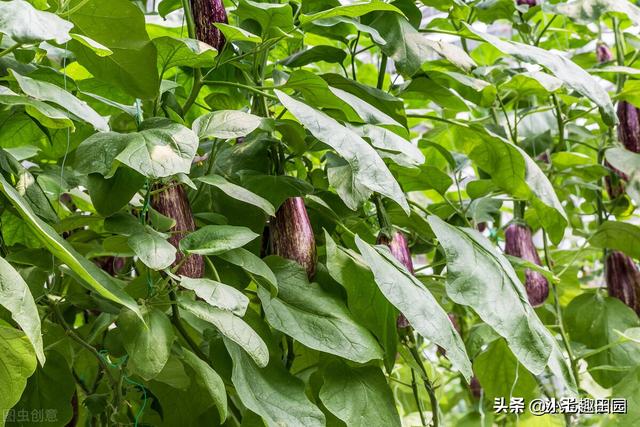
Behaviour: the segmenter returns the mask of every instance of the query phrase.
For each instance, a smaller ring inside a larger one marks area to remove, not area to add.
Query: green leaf
[[[634,4],[629,1],[607,0],[575,0],[555,5],[554,9],[559,14],[567,16],[579,22],[587,24],[598,21],[601,16],[610,13],[620,13],[624,14],[637,25],[640,24],[640,9]]]
[[[640,227],[632,224],[618,221],[607,221],[600,225],[589,241],[593,246],[606,249],[622,251],[629,256],[640,260]]]
[[[520,362],[533,374],[540,374],[548,364],[556,344],[551,334],[544,326],[528,302],[527,294],[514,269],[505,257],[496,252],[491,242],[475,230],[451,226],[435,216],[429,216],[428,221],[444,250],[447,258],[447,294],[456,303],[472,307],[476,313],[500,335],[505,338],[511,350]],[[567,384],[570,390],[574,384]]]
[[[197,118],[194,122],[192,127],[194,131],[200,139],[210,138],[231,139],[245,136],[252,132],[260,126],[263,120],[258,116],[240,111],[230,110],[220,110]]]
[[[278,279],[278,296],[273,298],[265,288],[258,288],[258,294],[268,322],[274,328],[289,335],[307,347],[335,355],[360,363],[365,363],[371,360],[382,359],[382,352],[379,345],[369,331],[354,321],[345,305],[339,299],[323,290],[317,283],[309,283],[305,270],[294,261],[273,256],[264,259]]]
[[[117,283],[101,269],[78,253],[67,241],[60,237],[52,227],[37,217],[18,191],[14,188],[0,174],[0,190],[8,199],[21,216],[50,252],[64,263],[82,279],[81,283],[105,298],[123,305],[133,311],[141,317],[141,313],[134,299],[121,289]]]
[[[270,202],[276,210],[287,199],[291,197],[302,196],[313,192],[313,186],[306,182],[291,176],[281,175],[266,175],[250,173],[241,174],[241,182],[244,187],[259,195]]]
[[[365,242],[360,237],[356,235],[356,244],[365,262],[374,274],[375,280],[380,290],[389,301],[405,316],[416,331],[421,335],[437,344],[447,351],[447,356],[458,370],[469,380],[472,374],[470,362],[465,350],[463,342],[451,323],[447,314],[434,297],[415,276],[396,260],[386,247],[382,246],[373,247]]]
[[[607,92],[594,77],[566,57],[558,55],[538,47],[499,38],[492,35],[479,32],[467,26],[469,30],[486,41],[505,54],[511,55],[521,61],[540,65],[546,68],[556,77],[561,80],[570,88],[594,102],[598,106],[604,122],[609,125],[617,124],[617,119],[615,110]]]
[[[586,358],[591,376],[603,387],[609,388],[627,376],[629,372],[640,364],[640,344],[633,342],[629,342],[614,344],[622,338],[616,331],[623,332],[628,329],[640,326],[640,321],[634,311],[618,299],[610,297],[604,297],[597,293],[587,293],[574,298],[566,308],[564,317],[569,335],[572,341],[582,344],[589,350],[601,349],[604,345],[609,347]],[[604,371],[593,369],[601,366],[613,366],[622,368],[622,371]]]
[[[216,255],[220,258],[230,263],[238,266],[250,274],[258,276],[264,280],[262,284],[272,287],[272,289],[277,291],[278,287],[277,279],[275,275],[266,263],[262,259],[251,252],[243,248],[238,248]]]
[[[368,138],[373,146],[382,158],[388,158],[398,165],[406,167],[417,167],[422,165],[425,161],[425,157],[416,145],[399,135],[383,127],[369,124],[362,126],[354,126],[350,128],[363,138]]]
[[[522,366],[514,356],[504,340],[498,339],[490,343],[487,350],[478,355],[474,360],[473,364],[475,373],[483,390],[485,398],[489,401],[493,401],[494,398],[504,398],[508,400],[509,396],[523,397],[527,403],[541,394],[537,384],[535,377]]]
[[[282,4],[262,3],[249,0],[240,0],[237,8],[234,13],[240,18],[241,22],[251,20],[257,22],[260,26],[262,31],[261,33],[262,39],[266,39],[278,36],[293,29],[293,18],[292,9],[290,5],[286,3]]]
[[[35,8],[27,1],[19,0],[6,2],[0,2],[0,32],[7,35],[16,42],[29,44],[44,41],[52,40],[59,44],[63,44],[70,39],[69,32],[74,25],[53,13],[42,11]]]
[[[14,415],[21,412],[27,411],[31,416],[27,421],[19,423],[20,426],[31,427],[41,426],[46,418],[46,411],[55,411],[55,424],[46,421],[47,425],[66,426],[70,422],[73,416],[72,398],[76,391],[76,386],[72,372],[64,356],[57,351],[48,351],[46,365],[37,368],[35,372],[30,378],[19,402],[13,407]],[[45,414],[41,418],[34,414],[33,410],[37,411],[44,410]]]
[[[114,164],[116,158],[127,146],[135,137],[136,133],[124,134],[113,132],[104,132],[100,133],[95,133],[80,143],[76,151],[75,169],[80,173],[85,174],[90,174],[97,173],[102,175],[106,178],[112,177],[118,164]]]
[[[168,360],[174,338],[174,332],[169,318],[161,311],[155,308],[144,307],[143,312],[144,323],[135,313],[127,309],[123,309],[118,318],[117,322],[123,344],[129,357],[127,368],[132,372],[146,380],[151,380],[161,372]]]
[[[329,234],[325,232],[327,261],[326,262],[331,277],[343,286],[347,293],[347,306],[357,320],[374,334],[385,350],[385,362],[387,367],[395,365],[397,343],[398,337],[396,323],[398,314],[395,308],[389,303],[376,284],[373,275],[364,263],[360,255],[353,251],[337,246]]]
[[[212,24],[221,31],[228,43],[229,42],[243,42],[258,43],[262,43],[262,38],[252,33],[241,28],[237,27],[224,23],[219,22]]]
[[[215,59],[217,56],[217,51],[212,47],[203,42],[193,39],[164,36],[153,39],[153,42],[156,47],[158,58],[158,65],[161,71],[163,72],[174,67],[212,67],[215,63]]]
[[[44,365],[46,360],[43,348],[40,320],[36,304],[28,286],[22,277],[5,259],[0,257],[0,305],[10,312],[12,318],[25,334],[31,343],[41,365]]]
[[[214,326],[227,338],[240,346],[246,353],[250,355],[257,365],[261,367],[267,366],[269,359],[269,352],[267,346],[259,335],[246,323],[239,317],[228,311],[213,307],[201,301],[194,301],[180,296],[179,301],[180,306],[202,320],[206,321]]]
[[[171,176],[181,173],[189,174],[198,145],[198,138],[191,130],[180,124],[169,122],[151,120],[147,122],[148,126],[158,125],[160,127],[152,127],[137,133],[127,134],[129,139],[126,147],[116,156],[116,160],[120,161],[146,177],[154,179]]]
[[[180,242],[180,249],[187,253],[205,255],[216,255],[230,250],[239,248],[252,241],[259,236],[248,228],[240,226],[220,225],[209,225],[201,228],[196,231],[185,236]]]
[[[377,30],[385,40],[386,44],[380,46],[381,51],[394,60],[399,72],[405,77],[409,77],[415,74],[425,62],[431,59],[434,53],[446,59],[457,67],[467,71],[476,66],[475,62],[461,47],[441,41],[433,40],[418,32],[404,16],[393,13],[379,13],[369,25]]]
[[[268,427],[294,426],[317,427],[326,426],[324,414],[306,397],[304,382],[288,373],[278,362],[273,362],[261,369],[236,346],[232,342],[224,341],[233,361],[232,381],[243,404],[249,409],[262,417]]]
[[[62,107],[79,118],[92,125],[96,130],[103,131],[107,131],[109,127],[108,121],[94,110],[85,102],[80,100],[64,89],[51,83],[33,79],[21,75],[14,70],[10,70],[12,75],[16,80],[22,91],[29,96],[41,101],[45,101],[52,102]]]
[[[46,127],[53,128],[70,128],[74,131],[75,127],[72,121],[65,112],[46,103],[26,96],[19,95],[5,87],[0,87],[0,103],[8,106],[19,105],[23,105],[26,112],[37,120]]]
[[[69,18],[75,26],[74,30],[111,50],[113,54],[106,56],[100,56],[93,49],[75,40],[69,41],[68,48],[74,52],[79,63],[98,79],[122,89],[136,98],[149,99],[157,97],[160,82],[157,67],[157,52],[146,31],[144,14],[138,6],[128,0],[111,0],[107,2],[100,0],[88,0],[72,13]]]
[[[318,45],[296,53],[280,61],[281,64],[291,68],[302,67],[311,63],[314,63],[322,61],[329,63],[342,64],[348,55],[340,48],[324,45]]]
[[[249,299],[240,291],[223,283],[208,279],[196,279],[182,276],[180,282],[181,286],[195,292],[196,296],[203,300],[212,306],[220,309],[229,311],[238,316],[244,316],[249,304]]]
[[[373,426],[400,427],[401,425],[399,414],[395,406],[394,397],[381,370],[375,367],[352,368],[340,362],[333,362],[324,369],[324,382],[320,390],[319,397],[326,408],[349,427],[369,427]]]
[[[183,349],[183,355],[182,359],[192,368],[195,374],[194,380],[206,393],[210,399],[214,402],[220,416],[220,420],[223,421],[227,419],[227,397],[224,383],[220,375],[205,362],[188,350]]]
[[[352,4],[342,5],[308,15],[302,14],[299,19],[302,24],[306,24],[317,20],[341,16],[355,18],[366,14],[370,12],[379,11],[385,11],[394,12],[402,15],[402,12],[396,7],[390,4],[379,1],[372,1],[368,2],[361,2]]]
[[[154,270],[162,270],[169,267],[176,259],[176,248],[170,243],[160,234],[152,229],[148,229],[143,233],[134,234],[128,238],[127,242],[129,246],[146,266]]]
[[[229,196],[237,200],[250,204],[259,208],[264,211],[267,215],[271,216],[275,215],[275,209],[271,203],[267,200],[248,190],[243,187],[239,186],[228,181],[223,177],[219,175],[208,175],[198,178],[198,180],[206,184],[214,186]]]
[[[27,383],[27,379],[34,373],[37,365],[37,360],[32,345],[27,337],[20,331],[0,324],[0,368],[0,384],[2,384],[2,392],[0,395],[0,425],[3,425],[9,409],[13,407],[19,400],[24,390]]]
[[[181,0],[161,0],[158,5],[158,12],[161,17],[164,18],[170,13],[181,8],[182,6]]]
[[[87,189],[91,198],[93,205],[97,212],[104,216],[108,216],[112,215],[128,204],[139,190],[143,187],[145,180],[144,176],[133,170],[128,168],[118,168],[112,178],[107,179],[96,173],[89,174],[87,182]]]
[[[355,209],[375,191],[390,198],[395,201],[408,213],[409,207],[404,195],[398,184],[382,160],[371,146],[358,135],[327,115],[291,97],[276,89],[276,94],[285,107],[318,139],[331,147],[349,163],[350,170],[352,175],[346,178],[348,181],[347,185],[357,194],[341,192],[340,196],[350,208]]]
[[[638,425],[640,422],[640,368],[637,368],[624,378],[614,386],[610,395],[619,398],[625,398],[628,403],[628,411],[624,414],[620,414],[612,425],[618,426],[631,427]]]

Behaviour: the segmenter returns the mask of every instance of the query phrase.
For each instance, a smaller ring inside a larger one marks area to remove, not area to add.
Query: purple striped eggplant
[[[622,101],[618,103],[617,114],[619,120],[618,131],[619,140],[626,149],[636,153],[640,153],[640,116],[638,108],[626,101]]]
[[[286,200],[277,211],[274,218],[271,219],[269,230],[269,243],[270,253],[295,261],[301,265],[306,270],[307,274],[310,279],[315,275],[316,267],[316,245],[313,231],[304,202],[303,198],[299,197],[293,197]]]
[[[478,379],[474,374],[471,378],[469,385],[469,389],[471,393],[472,396],[476,399],[480,399],[482,392],[482,388],[480,383]]]
[[[505,229],[505,241],[506,239],[505,252],[509,255],[514,256],[538,265],[542,264],[536,248],[533,242],[531,230],[528,226],[516,223],[512,223]],[[528,269],[525,272],[525,286],[530,304],[535,307],[542,305],[546,299],[549,293],[549,284],[546,278],[538,272]]]
[[[607,255],[605,270],[607,289],[610,296],[617,298],[640,314],[640,305],[638,299],[638,295],[640,284],[640,273],[637,266],[631,258],[623,253],[618,251],[613,251]]]
[[[517,4],[520,5],[528,5],[529,7],[533,7],[537,5],[537,0],[517,0]]]
[[[603,42],[599,42],[596,47],[596,56],[598,63],[602,64],[611,61],[613,57],[612,53],[608,46],[604,43]]]
[[[112,276],[115,276],[122,271],[126,264],[126,260],[120,257],[106,256],[104,257],[100,257],[93,260],[96,265],[106,272]]]
[[[394,230],[390,236],[384,232],[380,232],[377,239],[377,244],[384,245],[388,247],[392,255],[409,270],[413,275],[414,269],[410,251],[405,235],[401,232]],[[408,319],[401,313],[400,313],[397,320],[397,328],[406,328],[410,326]]]
[[[151,206],[160,213],[175,220],[176,224],[170,230],[172,234],[168,241],[175,247],[179,249],[179,242],[186,234],[195,231],[196,227],[190,204],[186,192],[182,186],[173,183],[164,190],[153,195],[151,201]],[[201,278],[204,274],[204,258],[200,255],[190,255],[182,264],[177,273],[192,278]],[[184,256],[179,250],[174,265],[174,266],[181,262]]]
[[[216,49],[220,52],[224,46],[226,41],[221,31],[213,25],[216,23],[228,23],[227,14],[222,0],[190,0],[193,15],[195,23],[197,39],[208,44]]]

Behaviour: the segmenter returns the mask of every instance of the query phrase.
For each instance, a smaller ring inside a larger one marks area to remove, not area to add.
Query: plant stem
[[[556,118],[557,122],[559,136],[558,145],[562,146],[566,144],[566,151],[571,151],[571,146],[569,141],[565,141],[564,135],[565,133],[565,124],[564,120],[562,116],[562,112],[560,102],[558,96],[552,93],[552,99],[554,103],[555,111]]]
[[[625,66],[624,55],[624,38],[620,28],[619,22],[617,18],[613,17],[612,20],[614,31],[616,51],[616,56],[617,62],[619,66]],[[625,75],[622,73],[618,73],[617,78],[617,94],[621,91],[625,81]]]
[[[273,100],[278,101],[277,97],[268,93],[267,93],[260,89],[252,86],[234,82],[222,81],[214,81],[204,80],[203,84],[207,85],[211,85],[228,86],[240,88],[247,90]],[[274,89],[272,88],[266,88],[266,87],[262,89]]]
[[[415,369],[411,368],[411,386],[414,398],[417,406],[421,421],[423,427],[427,427],[427,424],[419,395],[419,391],[417,385],[415,373]]]
[[[386,72],[387,61],[388,59],[387,55],[383,53],[381,57],[378,75],[377,84],[377,88],[381,90],[382,90],[383,85],[384,83],[384,79]]]
[[[0,52],[0,57],[4,56],[14,51],[23,45],[20,43],[15,43],[15,44],[4,50]]]

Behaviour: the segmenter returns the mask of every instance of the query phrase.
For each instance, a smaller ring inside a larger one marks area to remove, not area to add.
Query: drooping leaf
[[[447,294],[456,303],[472,307],[476,313],[500,335],[506,339],[510,349],[519,361],[533,374],[540,374],[547,365],[553,365],[549,360],[555,356],[554,351],[557,345],[552,336],[539,319],[530,305],[524,288],[513,268],[503,255],[497,253],[490,241],[476,231],[452,226],[434,216],[429,216],[428,221],[444,250],[447,258]],[[565,384],[570,391],[575,387],[571,379],[556,371],[563,366],[554,364],[555,373]]]
[[[362,138],[327,115],[291,97],[280,91],[276,90],[276,94],[285,107],[317,138],[334,149],[342,157],[348,162],[351,172],[347,184],[357,195],[341,193],[341,196],[348,206],[355,209],[375,191],[390,198],[400,205],[407,212],[409,211],[408,204],[402,191],[384,163],[374,149],[365,142]]]
[[[228,42],[243,42],[258,43],[262,43],[262,38],[250,32],[238,27],[223,23],[214,23],[214,26],[220,30],[223,34]]]
[[[262,417],[268,427],[292,426],[319,427],[325,426],[325,418],[321,411],[306,397],[304,383],[292,375],[276,362],[272,362],[267,366],[260,368],[236,345],[228,341],[224,341],[233,361],[232,381],[243,404],[248,408]]]
[[[296,53],[282,60],[281,63],[286,66],[292,68],[302,67],[311,63],[323,61],[330,63],[342,64],[347,56],[345,51],[336,47],[324,45],[318,45]]]
[[[73,130],[75,127],[72,121],[65,113],[65,112],[42,101],[25,96],[19,95],[5,87],[0,87],[0,103],[6,105],[24,105],[26,113],[35,118],[43,125],[50,128],[65,128],[69,127]]]
[[[352,368],[340,362],[333,362],[326,367],[324,373],[324,381],[319,396],[322,402],[335,416],[344,421],[346,425],[356,427],[367,427],[378,425],[392,427],[401,427],[400,420],[391,391],[381,370],[375,367]]]
[[[11,317],[22,330],[31,343],[41,365],[44,365],[46,360],[43,348],[43,342],[41,332],[40,317],[33,297],[28,286],[20,275],[5,259],[0,257],[0,305],[6,309],[11,313]]]
[[[346,307],[334,296],[326,292],[316,283],[309,283],[305,270],[296,262],[278,257],[269,257],[264,260],[273,271],[278,279],[278,295],[273,298],[265,288],[259,288],[258,292],[267,320],[272,327],[287,334],[308,347],[342,357],[360,363],[382,358],[382,351],[371,333],[354,321]]]
[[[23,76],[11,69],[12,75],[18,83],[22,91],[31,97],[41,101],[53,102],[83,120],[92,125],[96,130],[103,131],[109,130],[109,126],[107,120],[101,116],[85,102],[77,98],[67,91],[57,85]]]
[[[274,273],[269,267],[261,258],[249,251],[243,248],[238,248],[216,255],[220,258],[230,263],[238,266],[248,273],[252,275],[258,276],[258,280],[264,280],[264,284],[271,287],[275,290],[278,288],[277,279]]]
[[[156,47],[158,56],[158,65],[162,73],[174,67],[210,67],[214,65],[217,52],[214,48],[201,41],[187,38],[179,38],[166,36],[153,39],[153,42]]]
[[[108,299],[123,305],[141,316],[140,310],[134,299],[122,290],[107,274],[81,255],[65,240],[61,238],[51,226],[36,216],[30,207],[22,197],[20,193],[7,182],[4,177],[0,175],[0,190],[8,199],[21,216],[51,253],[71,268],[88,288]]]
[[[365,262],[374,274],[375,280],[380,290],[389,301],[403,314],[418,333],[445,349],[448,357],[459,371],[464,375],[467,380],[472,376],[471,364],[465,350],[463,342],[450,321],[447,314],[434,297],[415,276],[396,260],[386,247],[380,246],[373,247],[357,236],[356,244]]]
[[[627,15],[628,18],[636,24],[640,24],[640,9],[633,3],[628,1],[606,0],[575,0],[555,5],[554,8],[556,12],[582,23],[589,23],[597,21],[600,17],[608,13],[621,13]]]
[[[538,47],[499,38],[495,36],[477,31],[467,27],[474,33],[504,53],[513,56],[521,61],[541,65],[550,71],[553,75],[561,80],[569,87],[594,102],[598,107],[605,123],[612,125],[617,124],[617,117],[612,103],[606,90],[600,85],[598,81],[583,69],[566,57],[548,51]]]
[[[224,383],[219,374],[204,361],[188,350],[183,350],[183,359],[193,370],[195,374],[194,381],[200,385],[206,391],[209,398],[214,402],[220,416],[221,422],[227,419],[227,398]]]
[[[323,11],[308,15],[302,14],[300,17],[300,22],[304,24],[318,20],[341,16],[355,18],[366,14],[370,12],[379,11],[388,11],[397,13],[402,15],[402,12],[396,7],[390,4],[379,1],[371,1],[367,2],[359,2],[337,6]]]

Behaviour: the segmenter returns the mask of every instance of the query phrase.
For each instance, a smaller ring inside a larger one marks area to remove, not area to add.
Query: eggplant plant
[[[640,272],[640,172],[640,8],[631,0],[312,0],[2,0],[0,12],[0,426],[64,426],[387,427],[430,426],[634,426],[640,417]]]

